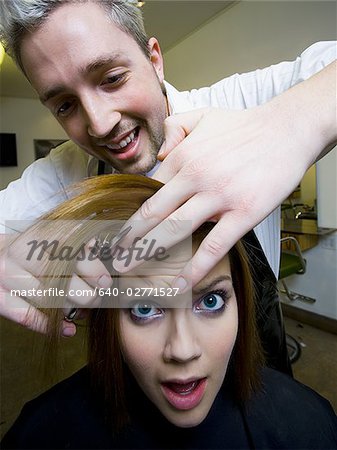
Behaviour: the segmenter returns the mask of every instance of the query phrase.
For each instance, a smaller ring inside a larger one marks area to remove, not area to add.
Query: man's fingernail
[[[64,337],[73,337],[76,333],[76,328],[74,324],[65,324],[64,326],[63,324],[62,335]]]
[[[187,283],[185,279],[184,278],[180,276],[181,277],[177,277],[173,282],[172,287],[174,288],[178,288],[179,290],[179,294],[183,293],[184,289],[187,287]]]
[[[166,146],[165,142],[164,142],[161,147],[159,151],[157,156],[161,156],[163,155],[166,148]]]
[[[104,275],[100,277],[98,281],[98,285],[102,288],[106,289],[110,287],[112,283],[112,281],[111,277],[107,275]]]

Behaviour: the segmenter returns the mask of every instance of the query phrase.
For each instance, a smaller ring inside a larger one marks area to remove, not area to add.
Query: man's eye
[[[74,104],[74,102],[72,101],[66,101],[59,107],[58,107],[57,111],[57,115],[60,116],[65,116],[70,113],[71,110]]]
[[[227,292],[225,291],[219,291],[217,292],[212,292],[207,294],[200,299],[195,307],[196,311],[201,312],[199,311],[206,312],[218,312],[222,311],[225,307],[227,298]]]
[[[112,75],[108,76],[103,80],[102,85],[106,85],[110,84],[112,85],[116,85],[122,82],[125,76],[125,74],[120,74],[116,75]]]
[[[145,320],[151,318],[156,317],[162,314],[162,310],[159,308],[153,305],[149,304],[137,304],[132,308],[130,308],[130,314],[132,319],[137,321],[138,320]]]

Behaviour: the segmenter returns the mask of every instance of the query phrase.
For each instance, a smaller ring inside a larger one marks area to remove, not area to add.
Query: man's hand
[[[177,237],[181,238],[174,228],[167,225],[172,221],[192,221],[193,231],[206,221],[215,221],[215,226],[201,244],[190,263],[185,266],[174,286],[183,289],[195,284],[205,276],[239,239],[278,206],[286,196],[296,188],[304,173],[306,167],[292,160],[292,155],[296,152],[295,143],[288,139],[290,130],[283,130],[278,126],[276,130],[271,128],[272,117],[267,117],[262,107],[257,109],[238,112],[228,112],[218,109],[205,109],[170,117],[166,122],[166,140],[159,158],[165,158],[154,177],[166,185],[146,202],[132,218],[137,224],[129,234],[122,247],[128,246],[136,236],[142,236],[149,241],[168,248],[177,243]],[[284,156],[285,138],[287,136],[288,158]],[[117,270],[125,271],[117,261],[114,266]]]
[[[48,300],[52,293],[42,296],[32,294],[33,290],[43,289],[39,277],[44,260],[40,261],[35,258],[25,259],[25,252],[21,241],[8,247],[8,240],[5,235],[0,235],[0,247],[4,247],[0,254],[0,315],[29,329],[40,332],[45,334],[47,327],[47,316],[33,305],[37,305],[43,308]],[[95,289],[105,289],[111,286],[112,281],[108,271],[98,258],[91,260],[78,261],[67,287],[67,294],[71,292],[71,295],[59,296],[59,304],[55,305],[67,312],[71,307],[84,308],[93,307],[101,300],[98,296],[94,295]],[[63,320],[60,324],[62,335],[66,337],[75,335],[77,326],[73,323]],[[77,320],[85,315],[83,309],[76,316]],[[18,295],[19,291],[22,295]]]
[[[171,247],[181,238],[173,221],[192,221],[193,231],[206,221],[216,221],[215,226],[204,240],[191,260],[176,279],[174,286],[185,290],[200,281],[243,235],[259,223],[270,213],[296,188],[306,171],[324,149],[336,139],[335,93],[335,65],[332,64],[317,75],[286,92],[265,105],[243,111],[228,112],[218,109],[204,109],[169,117],[165,124],[165,141],[158,158],[164,160],[154,177],[166,184],[162,189],[146,202],[132,218],[133,229],[122,244],[124,248],[130,245],[136,237],[142,236],[149,242],[157,241],[153,251],[160,246]],[[127,269],[118,261],[113,264],[118,271],[125,272],[138,264],[135,260]]]

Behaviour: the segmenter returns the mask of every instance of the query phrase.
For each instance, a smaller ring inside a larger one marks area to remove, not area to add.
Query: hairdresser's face
[[[193,427],[202,422],[208,413],[225,377],[228,363],[236,338],[238,321],[236,299],[232,284],[229,262],[227,256],[195,288],[192,308],[167,309],[160,307],[160,299],[156,296],[159,306],[153,305],[139,298],[132,308],[121,310],[121,325],[122,351],[126,362],[143,391],[169,421],[178,427]]]
[[[21,49],[22,60],[27,76],[44,104],[50,109],[72,140],[88,153],[102,159],[123,173],[145,173],[155,165],[157,152],[163,140],[163,122],[166,116],[166,99],[162,92],[163,72],[163,62],[158,43],[153,37],[149,42],[150,58],[145,55],[135,41],[127,34],[119,29],[106,17],[106,13],[99,5],[89,2],[64,5],[56,9],[45,23],[34,33],[25,37]]]

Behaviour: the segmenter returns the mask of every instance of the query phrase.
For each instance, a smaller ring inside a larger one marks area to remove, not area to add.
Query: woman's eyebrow
[[[223,275],[214,279],[210,282],[206,284],[202,284],[200,287],[200,283],[196,289],[193,289],[193,295],[202,295],[215,289],[216,286],[220,283],[224,281],[228,281],[232,282],[232,279],[230,275]]]

